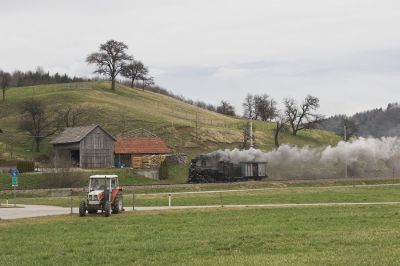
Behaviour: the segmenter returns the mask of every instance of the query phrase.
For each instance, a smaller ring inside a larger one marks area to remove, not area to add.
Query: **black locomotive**
[[[201,155],[192,159],[189,169],[188,183],[200,183],[223,182],[230,182],[252,180],[260,180],[267,177],[267,162],[245,162],[235,163],[227,161],[219,160],[214,159],[204,155]]]

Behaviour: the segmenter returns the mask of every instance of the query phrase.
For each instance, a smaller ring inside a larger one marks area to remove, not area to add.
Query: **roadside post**
[[[172,195],[170,194],[168,194],[168,203],[169,209],[171,207],[172,203]]]
[[[72,216],[73,212],[73,190],[71,187],[70,194],[70,213]]]
[[[132,192],[132,209],[134,212],[135,208],[135,194],[136,193]]]
[[[16,189],[18,186],[18,180],[19,172],[17,168],[11,168],[9,171],[10,174],[12,178],[12,183],[14,198],[14,207],[16,207]]]

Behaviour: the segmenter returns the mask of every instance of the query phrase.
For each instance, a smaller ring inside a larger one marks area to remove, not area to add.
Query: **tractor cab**
[[[116,175],[94,175],[90,177],[89,186],[89,192],[95,191],[109,189],[107,190],[112,190],[116,187],[118,186],[118,176]]]

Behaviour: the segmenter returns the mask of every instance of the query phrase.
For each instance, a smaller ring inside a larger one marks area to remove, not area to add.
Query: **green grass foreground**
[[[398,248],[400,244],[399,207],[391,206],[371,206],[367,207],[348,207],[281,209],[248,209],[234,210],[220,209],[208,210],[126,213],[106,218],[100,216],[80,218],[76,216],[31,219],[12,221],[0,221],[0,265],[7,265],[238,265],[398,265],[400,258]]]

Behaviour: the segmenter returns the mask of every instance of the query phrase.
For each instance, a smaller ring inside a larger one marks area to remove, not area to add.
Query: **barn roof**
[[[72,143],[79,142],[91,132],[98,127],[112,138],[115,140],[115,138],[110,134],[98,125],[94,125],[92,126],[73,127],[69,127],[64,130],[60,135],[53,139],[50,143],[55,144]]]
[[[139,137],[135,138],[128,138],[118,139],[115,145],[115,153],[118,154],[167,154],[171,152],[171,151],[163,140],[159,138],[152,138]]]

